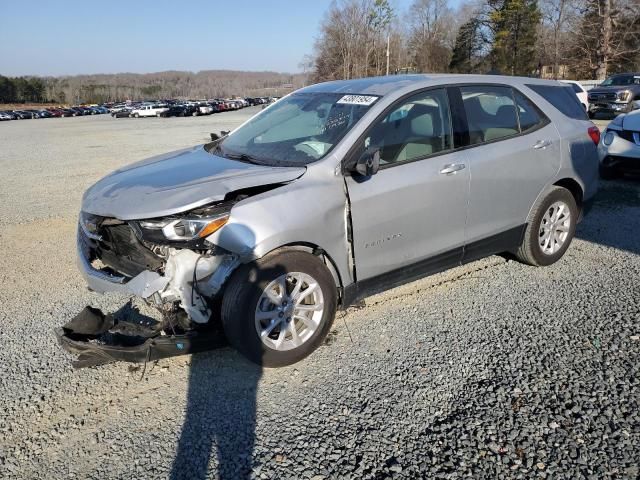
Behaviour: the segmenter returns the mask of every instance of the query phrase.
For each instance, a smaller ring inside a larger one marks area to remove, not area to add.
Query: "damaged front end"
[[[77,236],[78,263],[90,289],[99,293],[116,292],[141,298],[161,312],[162,320],[142,328],[138,321],[133,333],[127,322],[114,323],[103,319],[111,317],[98,311],[86,309],[56,332],[59,342],[67,351],[80,355],[75,367],[94,365],[119,360],[138,362],[189,353],[215,347],[216,341],[211,338],[215,332],[215,302],[225,282],[240,262],[239,256],[207,241],[206,237],[222,227],[227,221],[232,203],[221,202],[210,206],[202,207],[184,214],[141,221],[126,221],[83,213],[80,218]]]

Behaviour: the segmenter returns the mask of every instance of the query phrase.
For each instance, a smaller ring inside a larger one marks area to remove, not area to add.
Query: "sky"
[[[193,71],[219,69],[261,71],[298,72],[304,56],[311,53],[324,15],[332,0],[107,0],[101,2],[90,0],[0,0],[0,75],[10,76],[31,75],[63,75],[129,72],[141,73],[175,70]],[[411,0],[391,0],[398,10],[406,10]],[[460,0],[449,0],[454,6]]]

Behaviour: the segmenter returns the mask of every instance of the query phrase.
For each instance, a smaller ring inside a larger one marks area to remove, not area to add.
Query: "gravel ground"
[[[171,119],[112,119],[107,116],[11,122],[0,125],[0,332],[0,408],[0,478],[88,478],[92,479],[215,478],[307,479],[342,478],[541,478],[566,479],[639,478],[640,461],[640,255],[640,184],[636,179],[603,183],[594,210],[579,227],[577,238],[565,257],[553,267],[537,269],[495,256],[367,299],[367,307],[339,314],[327,344],[302,363],[283,369],[261,371],[229,349],[160,361],[143,372],[139,367],[122,364],[72,371],[68,356],[55,343],[52,331],[89,303],[113,312],[127,300],[117,295],[99,296],[87,292],[75,267],[74,230],[81,194],[87,186],[110,170],[150,155],[204,142],[210,132],[237,126],[250,110],[199,118]]]

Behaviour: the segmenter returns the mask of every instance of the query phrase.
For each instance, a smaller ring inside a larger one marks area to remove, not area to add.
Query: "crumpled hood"
[[[226,194],[233,191],[251,187],[291,181],[299,177],[306,171],[306,167],[279,167],[261,166],[220,157],[209,153],[204,148],[204,144],[199,146],[153,157],[117,170],[100,180],[85,192],[82,203],[82,210],[90,214],[127,220],[154,218],[179,213],[213,202],[223,200]]]

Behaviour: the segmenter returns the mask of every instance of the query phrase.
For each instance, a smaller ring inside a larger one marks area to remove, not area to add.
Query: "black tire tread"
[[[577,217],[577,207],[574,196],[567,189],[558,186],[554,186],[546,192],[546,194],[540,198],[532,209],[527,220],[527,225],[522,243],[515,254],[517,259],[523,263],[536,267],[549,265],[539,261],[536,257],[534,252],[534,248],[539,248],[534,241],[537,235],[532,234],[538,230],[538,219],[544,210],[546,210],[550,198],[560,196],[565,197],[572,211],[573,219],[573,227],[575,232],[575,224]],[[569,244],[573,238],[568,238]],[[571,237],[574,235],[572,231]]]

